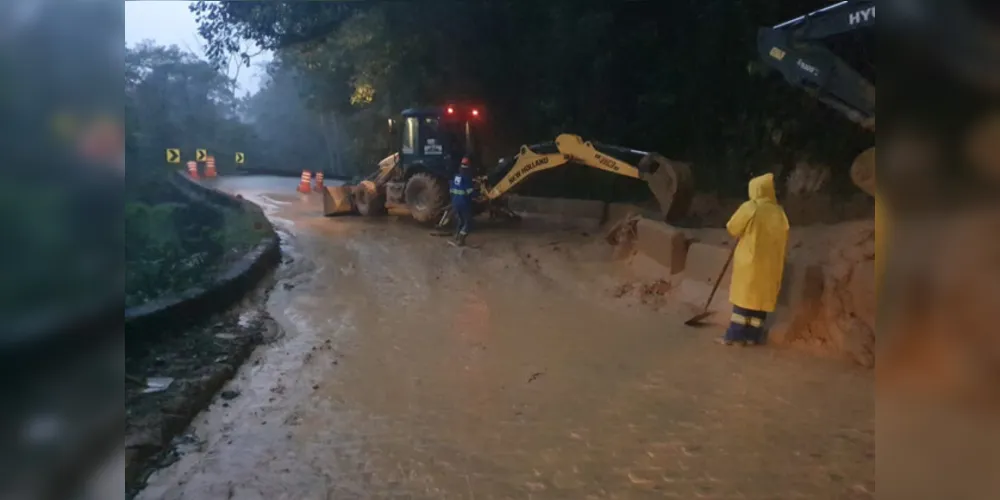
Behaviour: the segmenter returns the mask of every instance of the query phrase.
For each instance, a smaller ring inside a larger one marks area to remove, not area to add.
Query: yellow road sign
[[[199,162],[205,162],[207,159],[207,150],[203,149],[197,149],[196,152],[196,161]]]
[[[180,149],[171,148],[166,150],[166,159],[168,163],[173,164],[179,164],[181,161],[181,154]]]
[[[245,157],[244,153],[240,152],[236,152],[238,153],[235,153],[235,163],[239,165],[241,165],[245,163]]]

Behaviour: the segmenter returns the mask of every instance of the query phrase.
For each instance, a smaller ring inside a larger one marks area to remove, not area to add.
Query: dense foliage
[[[712,0],[583,2],[576,0],[538,2],[445,0],[432,2],[301,2],[279,3],[239,2],[201,2],[192,8],[197,14],[212,57],[220,60],[240,50],[245,39],[277,52],[274,72],[290,71],[301,78],[300,93],[308,107],[323,116],[336,118],[346,133],[343,142],[349,162],[369,164],[387,151],[383,135],[378,133],[390,115],[412,105],[467,101],[480,103],[487,108],[495,155],[511,154],[518,144],[544,141],[565,130],[606,142],[659,151],[673,158],[693,161],[701,186],[728,191],[742,190],[748,172],[803,160],[827,163],[843,171],[852,157],[875,140],[846,120],[774,76],[764,76],[756,63],[755,36],[757,26],[775,23],[827,4],[821,0]]]
[[[125,50],[126,189],[125,221],[126,305],[131,306],[202,283],[221,265],[255,243],[259,237],[253,217],[235,210],[194,202],[169,177],[183,165],[168,165],[165,154],[166,148],[180,148],[185,161],[194,159],[195,149],[204,148],[215,156],[221,173],[232,173],[236,168],[234,155],[238,150],[253,159],[259,147],[255,128],[245,122],[245,104],[235,96],[233,82],[209,63],[175,47],[163,47],[147,42]]]
[[[147,42],[126,49],[125,62],[125,113],[129,144],[126,173],[131,183],[157,179],[172,168],[180,168],[166,164],[164,151],[168,148],[178,148],[182,150],[184,161],[193,160],[196,148],[204,148],[215,156],[220,169],[224,171],[234,168],[233,154],[256,142],[251,128],[240,121],[240,102],[234,94],[234,83],[208,63],[175,47],[160,47]]]

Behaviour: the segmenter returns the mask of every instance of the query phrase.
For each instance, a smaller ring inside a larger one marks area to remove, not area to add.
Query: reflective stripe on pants
[[[734,342],[742,342],[746,341],[763,342],[763,324],[766,318],[767,313],[760,311],[754,311],[734,306],[730,324],[725,335],[725,339]]]

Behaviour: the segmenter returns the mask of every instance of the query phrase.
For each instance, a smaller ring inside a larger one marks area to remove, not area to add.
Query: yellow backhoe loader
[[[456,174],[461,157],[470,157],[474,166],[479,163],[478,126],[482,113],[477,107],[460,111],[454,106],[403,111],[400,151],[381,161],[376,171],[356,186],[327,186],[324,198],[324,213],[328,216],[350,214],[370,216],[384,215],[391,206],[405,207],[418,222],[446,224],[449,212],[448,182]],[[485,212],[511,214],[505,203],[505,195],[533,174],[573,163],[645,181],[659,204],[663,220],[675,219],[684,215],[688,209],[693,195],[693,179],[689,165],[668,160],[659,154],[586,141],[575,135],[563,133],[552,142],[522,147],[517,155],[509,160],[502,160],[493,171],[474,180],[478,190],[475,196],[477,213]]]

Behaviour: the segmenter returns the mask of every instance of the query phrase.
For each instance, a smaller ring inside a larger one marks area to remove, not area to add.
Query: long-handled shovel
[[[734,244],[722,269],[715,283],[702,312],[693,317],[685,322],[684,324],[688,326],[702,326],[705,320],[713,314],[713,312],[709,310],[715,295],[725,274],[733,260],[737,245]]]

